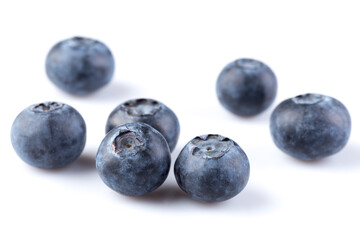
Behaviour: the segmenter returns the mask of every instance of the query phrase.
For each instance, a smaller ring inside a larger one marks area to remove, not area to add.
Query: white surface
[[[0,239],[128,239],[132,237],[152,239],[225,239],[233,238],[244,239],[359,239],[360,197],[359,193],[360,173],[359,95],[360,17],[357,1],[297,1],[274,1],[180,1],[176,4],[167,1],[1,1],[0,6],[0,39],[1,119],[1,149],[2,155],[0,181],[1,196],[0,213]],[[164,185],[150,195],[139,198],[131,198],[119,195],[106,187],[98,176],[94,167],[94,160],[98,145],[103,138],[106,119],[113,108],[128,98],[151,97],[163,102],[175,111],[181,123],[181,135],[176,149],[172,155],[173,162],[184,145],[195,136],[207,133],[219,133],[236,141],[247,153],[251,166],[250,180],[244,191],[229,201],[216,204],[204,204],[189,199],[177,188],[172,169]],[[288,157],[275,147],[270,136],[268,122],[272,110],[283,99],[307,92],[314,92],[334,96],[346,105],[352,117],[353,126],[350,141],[342,152],[319,162],[305,163]],[[20,111],[29,105],[48,100],[62,101],[75,107],[83,116],[87,124],[87,143],[82,157],[75,163],[61,170],[47,171],[30,167],[20,160],[12,148],[9,135],[12,122]],[[45,56],[52,45],[61,40],[76,35],[92,37],[105,42],[113,52],[116,62],[116,72],[111,84],[91,95],[84,97],[75,97],[62,92],[48,81],[44,69]],[[227,63],[241,57],[249,57],[261,60],[268,64],[278,77],[279,89],[275,103],[265,113],[253,118],[245,119],[234,116],[221,107],[216,98],[215,84],[218,74]]]

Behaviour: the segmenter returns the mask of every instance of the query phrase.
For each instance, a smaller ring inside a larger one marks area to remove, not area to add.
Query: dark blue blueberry
[[[311,160],[320,159],[334,154],[340,151],[345,145],[349,139],[351,127],[351,121],[349,113],[343,104],[337,100],[331,97],[318,94],[306,94],[288,99],[279,104],[273,112],[271,116],[270,128],[272,137],[276,145],[284,152],[296,158],[304,160]]]
[[[143,195],[152,191],[159,187],[166,180],[170,168],[171,160],[169,148],[163,135],[149,125],[142,123],[127,123],[113,129],[106,135],[99,148],[96,158],[96,167],[100,176],[106,185],[115,191],[128,196],[138,196]]]
[[[180,153],[175,163],[174,171],[177,182],[181,189],[188,194],[191,198],[202,201],[211,202],[215,202],[227,200],[233,197],[243,190],[248,181],[250,168],[248,158],[240,146],[230,139],[219,135],[209,135],[197,136],[187,144]]]
[[[277,80],[272,70],[265,64],[259,61],[251,59],[239,59],[230,63],[223,69],[218,78],[216,88],[218,98],[220,102],[226,109],[235,114],[241,116],[252,116],[260,113],[269,107],[274,100],[277,92]]]
[[[62,167],[76,160],[84,149],[86,138],[86,128],[85,123],[81,115],[72,107],[63,103],[55,102],[46,102],[38,104],[32,105],[21,112],[14,121],[11,131],[11,138],[12,144],[16,152],[22,160],[31,165],[36,167],[49,169]]]
[[[137,122],[142,122],[148,124],[160,132],[164,136],[168,143],[171,152],[173,151],[177,143],[179,136],[180,131],[180,127],[178,119],[172,110],[162,103],[158,101],[151,99],[134,99],[125,102],[116,107],[111,113],[108,118],[106,125],[106,133],[113,129],[115,127],[126,123]]]
[[[79,37],[72,37],[74,38],[64,40],[54,45],[47,55],[46,62],[46,72],[50,80],[61,89],[71,94],[82,95],[92,92],[104,86],[111,80],[114,70],[114,59],[108,47],[101,42],[92,39]]]

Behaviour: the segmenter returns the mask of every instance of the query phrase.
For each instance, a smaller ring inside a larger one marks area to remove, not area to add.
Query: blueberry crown
[[[123,154],[128,155],[128,154],[135,155],[138,151],[138,146],[139,148],[142,144],[142,138],[137,132],[129,130],[124,130],[126,131],[120,131],[118,135],[115,137],[112,145],[115,153],[121,155]]]
[[[138,99],[134,100],[131,100],[126,102],[122,105],[122,109],[129,115],[136,116],[140,116],[153,115],[157,113],[161,108],[161,105],[157,101],[150,99]]]
[[[305,94],[299,95],[291,99],[297,104],[315,104],[324,100],[326,98],[323,95],[319,94],[314,94],[309,93]]]
[[[208,160],[206,159],[214,159],[222,157],[226,152],[228,152],[233,143],[230,139],[216,134],[208,134],[210,135],[205,135],[199,136],[194,138],[191,143],[193,147],[192,151],[192,155],[201,158]]]
[[[48,112],[53,111],[55,110],[63,107],[63,105],[62,103],[54,102],[46,102],[42,103],[36,104],[31,108],[32,111],[37,112]]]

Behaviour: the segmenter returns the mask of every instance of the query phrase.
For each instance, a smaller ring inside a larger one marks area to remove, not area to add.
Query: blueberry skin
[[[340,151],[346,144],[349,138],[351,129],[351,121],[349,113],[345,106],[337,100],[328,96],[317,94],[304,94],[286,100],[279,104],[273,112],[271,116],[270,125],[271,135],[276,146],[284,152],[295,158],[303,160],[314,160],[323,158],[334,154]]]
[[[173,111],[161,102],[151,99],[146,99],[141,98],[129,100],[117,106],[111,113],[108,118],[106,125],[106,133],[115,127],[126,123],[137,122],[142,122],[148,124],[160,132],[165,138],[169,146],[171,152],[173,151],[177,143],[179,137],[180,131],[180,125],[177,117]]]
[[[59,42],[51,48],[46,59],[46,72],[50,80],[59,88],[71,94],[80,95],[91,93],[107,84],[111,80],[114,70],[114,58],[108,47],[101,42],[93,39],[80,37],[74,37]]]
[[[13,123],[11,130],[11,139],[13,147],[21,159],[27,163],[35,167],[47,169],[59,168],[69,164],[77,159],[80,155],[84,148],[86,140],[86,126],[83,118],[74,108],[66,104],[57,102],[46,102],[32,105],[22,111],[16,118]]]
[[[228,138],[218,135],[209,134],[196,137],[187,143],[180,153],[175,163],[174,170],[176,180],[181,189],[194,199],[207,202],[216,202],[228,200],[242,191],[248,182],[250,169],[249,161],[244,151],[235,142]]]
[[[105,137],[98,150],[96,158],[96,167],[100,176],[106,185],[115,191],[122,194],[130,196],[140,196],[150,192],[156,189],[164,182],[168,175],[171,162],[171,158],[169,148],[163,135],[149,125],[142,123],[128,123],[117,127],[110,131]]]
[[[244,117],[257,115],[269,107],[276,97],[277,89],[277,80],[275,75],[271,69],[265,64],[256,60],[243,58],[234,61],[228,64],[222,71],[217,79],[216,90],[219,101],[226,109],[235,114]]]

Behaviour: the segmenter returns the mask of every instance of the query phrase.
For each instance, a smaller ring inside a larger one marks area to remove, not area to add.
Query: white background
[[[295,239],[359,239],[360,203],[360,126],[359,92],[360,68],[360,8],[355,1],[219,1],[85,1],[0,1],[0,52],[1,110],[0,239],[128,239],[135,238],[158,239]],[[138,97],[151,97],[164,103],[176,112],[181,125],[180,139],[172,157],[173,163],[184,145],[195,136],[208,133],[219,133],[236,141],[247,153],[251,166],[250,180],[244,191],[229,201],[215,204],[205,204],[190,199],[177,187],[172,168],[166,181],[157,191],[146,196],[135,198],[119,195],[107,187],[98,176],[94,164],[97,148],[104,136],[106,119],[113,108],[126,100]],[[353,124],[351,137],[343,151],[331,157],[312,163],[305,163],[287,156],[275,147],[269,134],[269,116],[277,104],[287,98],[307,92],[315,92],[335,97],[346,105],[351,115]],[[40,170],[27,165],[15,154],[10,141],[10,127],[17,114],[29,105],[49,100],[65,102],[74,107],[83,115],[87,125],[87,143],[82,156],[74,163],[61,170]],[[69,95],[56,88],[46,77],[44,66],[46,54],[54,43],[73,36],[85,36],[98,39],[110,46],[116,61],[116,71],[110,84],[93,94],[82,97]],[[215,91],[215,85],[218,74],[227,63],[242,57],[255,58],[267,63],[277,75],[279,87],[276,101],[264,114],[251,118],[240,118],[226,111],[218,102]]]

